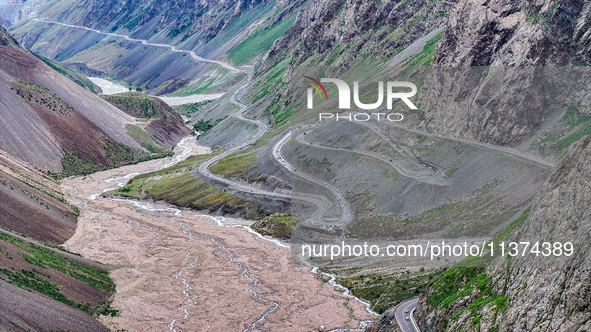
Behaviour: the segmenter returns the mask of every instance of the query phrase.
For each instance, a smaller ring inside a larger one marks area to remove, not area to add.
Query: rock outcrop
[[[478,1],[459,1],[451,11],[448,18],[446,32],[437,46],[434,64],[441,66],[560,66],[586,64],[591,61],[590,3],[583,1],[510,1],[506,0]],[[422,125],[429,129],[443,134],[472,139],[500,145],[519,145],[531,137],[556,110],[542,105],[535,105],[545,94],[562,90],[551,86],[539,91],[539,98],[522,97],[521,101],[512,101],[512,105],[507,104],[493,109],[484,109],[476,102],[481,90],[487,86],[482,82],[474,85],[469,85],[458,90],[458,95],[471,96],[467,98],[476,104],[456,110],[451,114],[447,114],[439,108],[428,107],[424,109],[426,120]],[[524,77],[509,78],[509,81],[535,84],[537,80],[543,81],[547,78],[531,76],[527,81]],[[508,95],[518,96],[518,90],[528,91],[531,87],[525,86],[516,87],[515,92]],[[522,109],[528,100],[533,102],[528,109]]]
[[[432,289],[421,297],[419,310],[422,328],[426,331],[453,330],[472,330],[478,327],[482,330],[513,331],[587,331],[591,329],[591,270],[588,258],[591,253],[588,243],[591,230],[591,211],[585,207],[591,205],[591,191],[588,186],[591,175],[591,137],[588,136],[573,146],[548,179],[533,206],[529,217],[521,227],[505,240],[510,241],[518,241],[564,243],[573,243],[574,254],[567,257],[542,257],[532,257],[529,253],[523,257],[515,257],[510,260],[500,259],[494,262],[483,273],[490,278],[492,291],[504,304],[500,306],[493,301],[483,306],[471,306],[477,310],[464,310],[474,304],[481,291],[477,286],[470,294],[460,297],[444,309],[431,306],[426,299],[434,293]],[[473,324],[478,316],[478,324]]]
[[[386,60],[419,38],[445,24],[445,15],[454,2],[406,1],[385,1],[378,3],[374,1],[360,0],[337,1],[332,0],[308,2],[291,29],[282,37],[277,40],[267,56],[267,61],[262,65],[261,71],[271,67],[275,62],[293,54],[292,65],[299,65],[311,57],[315,57],[314,65],[342,67],[348,68],[357,60],[368,58]]]
[[[441,65],[476,65],[480,66],[499,65],[563,65],[588,63],[591,55],[591,34],[589,30],[591,23],[589,19],[591,4],[583,0],[573,1],[555,0],[521,1],[492,0],[494,1],[462,1],[450,12],[446,33],[438,47],[435,63]]]

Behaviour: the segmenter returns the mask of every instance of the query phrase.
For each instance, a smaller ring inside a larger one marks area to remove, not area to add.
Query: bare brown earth
[[[23,289],[0,280],[0,323],[3,331],[86,331],[101,332],[109,331],[90,315],[64,304],[56,301],[44,295]]]
[[[92,139],[96,130],[100,131],[99,136],[106,136],[118,144],[126,145],[141,150],[140,145],[126,133],[125,124],[135,122],[134,118],[126,114],[52,69],[34,56],[16,48],[5,46],[0,46],[0,130],[2,134],[0,141],[0,148],[37,167],[57,171],[61,169],[62,149],[71,149],[87,158],[86,154],[98,158],[96,151],[86,151],[94,144],[81,144]],[[48,89],[48,93],[37,91],[33,93],[24,87],[20,97],[9,82],[18,81],[32,82]],[[82,142],[76,145],[77,140]]]
[[[26,163],[0,150],[0,226],[51,244],[62,244],[74,234],[76,227],[76,214],[67,203],[64,196],[59,191],[59,185]]]
[[[140,172],[158,169],[166,160],[157,160],[98,173],[86,177],[70,178],[63,182],[62,189],[76,200],[82,211],[76,233],[64,246],[91,259],[115,266],[112,276],[118,288],[111,307],[121,311],[119,317],[100,317],[111,330],[148,331],[183,330],[188,331],[239,331],[259,320],[273,304],[262,300],[253,300],[252,285],[255,277],[259,280],[256,292],[267,300],[276,302],[280,308],[251,330],[270,329],[274,331],[317,331],[322,325],[327,329],[358,326],[359,321],[372,318],[360,303],[343,296],[311,274],[309,268],[291,265],[290,250],[261,239],[240,228],[218,226],[212,218],[185,210],[182,216],[175,217],[172,213],[159,213],[138,209],[129,203],[103,198],[90,200],[89,196],[112,186],[104,180],[132,172]],[[183,223],[193,237],[183,232],[179,223]],[[243,264],[248,270],[248,277],[237,264]],[[248,223],[233,218],[230,223]],[[196,152],[205,153],[205,148],[199,148]]]

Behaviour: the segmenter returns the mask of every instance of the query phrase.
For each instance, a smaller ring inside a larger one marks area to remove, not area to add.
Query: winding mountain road
[[[414,298],[409,300],[398,305],[395,312],[395,318],[400,328],[404,332],[420,332],[420,330],[414,319],[413,315],[418,303],[418,298]]]
[[[297,199],[312,204],[317,209],[310,224],[325,228],[337,225],[342,225],[351,221],[353,217],[351,210],[339,189],[325,182],[318,182],[319,185],[324,186],[340,200],[340,204],[343,214],[339,221],[333,221],[329,224],[322,222],[322,216],[328,209],[331,203],[325,198],[315,195],[288,194],[273,192],[262,190],[234,181],[219,176],[211,172],[209,168],[224,158],[247,147],[255,142],[263,136],[268,131],[268,126],[262,121],[245,117],[244,114],[249,108],[238,100],[237,97],[245,88],[249,86],[252,80],[252,75],[249,75],[247,81],[231,95],[230,101],[239,107],[239,111],[231,116],[252,124],[258,127],[256,134],[244,142],[208,160],[201,164],[198,170],[206,178],[226,185],[233,189],[249,193],[283,199]],[[173,52],[189,54],[195,60],[219,65],[233,72],[247,73],[244,69],[235,67],[221,61],[206,59],[197,55],[192,51],[178,49],[174,46],[158,43],[152,43],[146,40],[133,38],[126,35],[100,31],[99,30],[78,25],[69,24],[35,17],[33,21],[59,25],[71,28],[81,29],[108,36],[122,38],[129,41],[136,42],[149,46],[166,48]],[[289,171],[309,181],[320,181],[302,173],[298,173],[293,169],[288,168]]]
[[[199,173],[211,180],[223,183],[233,189],[243,191],[248,193],[286,199],[297,199],[313,204],[318,209],[312,218],[320,225],[327,225],[321,222],[323,214],[328,210],[331,202],[312,195],[290,194],[262,190],[218,176],[210,171],[211,166],[228,156],[245,148],[260,139],[268,131],[268,126],[262,121],[245,117],[248,107],[240,102],[237,97],[243,90],[251,84],[253,75],[249,75],[245,84],[235,91],[230,98],[231,102],[240,108],[239,112],[232,116],[254,125],[258,128],[255,134],[242,143],[204,162],[198,169]],[[436,166],[421,161],[394,143],[375,126],[368,124],[366,125],[383,139],[406,159],[425,169],[429,169],[431,174],[414,171],[395,161],[382,155],[365,151],[353,150],[348,151],[367,156],[381,161],[389,165],[402,175],[409,177],[439,181],[441,185],[445,185],[444,171]],[[333,185],[302,172],[288,162],[282,153],[282,149],[295,132],[289,130],[273,147],[272,154],[279,164],[290,172],[305,180],[324,187],[334,195],[342,212],[341,218],[332,225],[343,225],[353,220],[354,215],[341,190]],[[243,69],[237,68],[220,61],[202,58],[192,51],[178,49],[174,46],[146,41],[119,34],[105,32],[95,29],[48,20],[36,18],[32,20],[46,23],[81,29],[101,34],[119,38],[149,46],[166,48],[173,52],[189,54],[194,60],[218,65],[232,72],[238,72],[247,73]],[[269,304],[268,310],[256,322],[245,328],[245,331],[253,330],[261,327],[268,315],[279,310],[278,304],[265,298],[263,294],[259,292],[258,279],[250,274],[248,268],[241,264],[234,261],[235,255],[214,238],[209,238],[219,245],[220,250],[224,251],[229,262],[236,265],[243,271],[244,277],[253,280],[250,285],[254,300],[264,301]],[[399,126],[394,126],[401,129],[422,134],[479,146],[507,153],[547,167],[556,167],[553,162],[512,149],[469,140],[428,133]],[[413,299],[398,305],[394,316],[402,331],[420,331],[417,326],[412,315],[417,305],[417,299]],[[189,293],[190,286],[183,277],[184,271],[194,268],[197,261],[190,248],[182,248],[191,262],[176,273],[174,277],[182,281],[185,287],[183,291],[189,301],[195,301],[195,296]],[[198,238],[186,229],[188,227],[171,216],[170,220],[178,225],[186,235],[192,238]],[[295,136],[299,142],[324,149],[345,150],[337,148],[312,144],[303,140],[303,133]],[[185,317],[173,320],[168,327],[172,331],[177,331],[176,324],[179,320],[187,318],[188,312],[185,306],[178,308],[185,313]],[[150,211],[158,211],[158,209],[138,203],[137,207]],[[181,213],[178,209],[173,213]]]
[[[242,263],[236,261],[237,255],[232,251],[216,237],[194,234],[185,222],[178,220],[179,217],[184,215],[183,211],[174,207],[159,208],[153,206],[151,202],[146,202],[128,199],[111,198],[111,200],[135,206],[134,213],[138,215],[138,219],[125,218],[125,223],[141,228],[155,236],[146,250],[146,255],[151,255],[148,251],[158,247],[157,242],[167,237],[159,231],[139,220],[149,218],[164,219],[178,226],[182,232],[192,240],[203,240],[213,243],[214,247],[226,257],[227,262],[239,268],[243,277],[250,280],[248,286],[254,302],[260,302],[268,304],[267,310],[257,319],[249,325],[245,326],[243,332],[261,329],[267,320],[268,315],[279,310],[279,303],[268,299],[260,279],[252,274],[249,267]],[[189,319],[190,313],[188,308],[198,303],[198,296],[190,290],[193,289],[186,276],[185,272],[195,269],[200,259],[194,255],[196,250],[182,245],[179,249],[190,262],[171,276],[180,281],[183,286],[182,293],[187,302],[179,306],[178,310],[183,312],[183,316],[171,319],[168,327],[171,332],[177,332],[182,331],[179,326],[180,322]],[[116,186],[103,189],[85,198],[80,197],[78,187],[72,197],[86,209],[101,212],[100,218],[105,218],[113,212],[93,206],[91,202],[100,199],[103,193],[119,188],[125,185],[128,179],[147,172],[134,172],[121,176],[110,178],[104,181]],[[174,165],[190,156],[192,151],[186,144],[191,137],[187,137],[177,145],[180,150],[171,161],[163,165],[158,169],[163,169]],[[208,216],[216,221],[217,225],[227,226],[223,224],[224,217],[216,217]],[[286,246],[282,243],[273,239],[268,239],[259,234],[259,237],[279,245]],[[239,227],[250,228],[246,226],[238,225],[226,227]],[[143,211],[152,212],[148,215]],[[166,214],[172,212],[172,216]]]
[[[117,34],[115,33],[105,32],[95,29],[82,26],[63,23],[51,20],[44,19],[40,18],[34,18],[31,20],[35,21],[59,25],[72,28],[76,28],[85,30],[108,36],[120,38],[130,41],[134,42],[138,42],[144,45],[158,47],[167,48],[172,52],[188,54],[196,61],[209,63],[216,64],[233,72],[241,72],[242,70],[227,64],[221,61],[214,60],[208,59],[198,56],[195,52],[187,50],[182,50],[178,49],[174,46],[166,44],[156,43],[152,43],[146,40],[133,38],[126,35]]]
[[[341,225],[347,224],[352,221],[354,217],[352,210],[347,202],[343,193],[339,188],[329,183],[307,174],[299,170],[289,163],[289,161],[285,158],[281,152],[282,148],[291,137],[293,132],[290,131],[282,137],[274,146],[272,152],[274,158],[285,168],[292,173],[297,175],[302,178],[316,184],[318,184],[328,189],[337,199],[338,204],[342,212],[340,220],[332,224]]]
[[[542,166],[552,168],[556,167],[556,163],[531,154],[525,153],[515,149],[500,146],[487,143],[455,137],[433,133],[430,133],[422,130],[409,128],[399,125],[394,124],[391,126],[410,132],[417,133],[422,135],[434,137],[460,142],[465,144],[478,146],[503,152],[529,161]]]
[[[353,149],[334,147],[316,143],[311,143],[305,140],[304,136],[313,130],[317,126],[311,125],[302,126],[302,128],[312,128],[301,132],[296,135],[296,140],[302,144],[322,149],[337,151],[360,154],[382,162],[395,169],[400,175],[423,182],[440,185],[448,185],[449,183],[445,176],[445,170],[439,166],[421,161],[413,155],[409,153],[376,129],[372,127],[369,127],[387,143],[392,147],[403,157],[410,162],[418,165],[418,170],[411,169],[391,157],[386,157],[385,155],[364,150]]]

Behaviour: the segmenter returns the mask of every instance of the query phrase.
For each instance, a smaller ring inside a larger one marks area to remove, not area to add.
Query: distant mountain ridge
[[[1,149],[39,168],[55,172],[64,172],[64,167],[90,171],[116,166],[146,158],[148,154],[145,149],[138,141],[138,137],[132,137],[129,133],[129,125],[136,124],[136,117],[128,114],[57,72],[18,44],[5,30],[1,28],[0,33],[0,52],[0,111],[3,115],[0,124],[3,134],[0,144]],[[159,142],[167,149],[171,148],[190,132],[180,116],[165,105],[163,111],[152,116],[152,120],[153,134],[159,137]],[[60,69],[59,65],[46,60],[56,69]],[[161,117],[169,119],[160,124]],[[62,68],[62,72],[68,73],[66,68]]]
[[[20,45],[8,32],[1,24],[0,27],[0,46],[9,46],[13,47],[18,48],[24,51],[26,49],[23,49]]]

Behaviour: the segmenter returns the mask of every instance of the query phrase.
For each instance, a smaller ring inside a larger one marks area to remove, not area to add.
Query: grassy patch
[[[493,289],[495,285],[491,277],[487,275],[484,268],[472,267],[453,267],[443,273],[432,283],[430,292],[426,299],[426,303],[433,306],[437,310],[450,310],[451,304],[462,298],[469,296],[471,297],[467,306],[459,311],[454,313],[452,320],[456,320],[467,312],[472,319],[469,322],[472,328],[480,329],[480,320],[479,311],[486,306],[490,305],[495,316],[498,312],[507,308],[507,297],[497,294]]]
[[[13,245],[23,250],[22,255],[26,262],[37,267],[30,270],[26,270],[22,269],[18,271],[11,269],[0,269],[0,278],[21,288],[37,291],[61,302],[69,305],[83,311],[93,314],[103,305],[100,304],[92,309],[88,303],[75,303],[62,294],[58,286],[52,283],[48,274],[42,271],[55,270],[61,272],[87,284],[98,291],[105,291],[111,293],[115,293],[115,285],[110,277],[108,272],[86,266],[65,257],[56,252],[25,241],[11,235],[4,233],[0,233],[0,240]]]
[[[154,153],[161,154],[165,154],[169,152],[169,150],[165,148],[154,142],[152,138],[148,132],[144,129],[137,125],[131,124],[126,124],[125,128],[126,128],[127,133],[143,147],[147,149],[149,152]]]
[[[406,61],[405,66],[418,66],[429,65],[433,62],[435,55],[435,50],[438,42],[442,37],[445,32],[446,31],[442,31],[442,32],[438,34],[426,43],[422,51],[415,55],[413,57]]]
[[[241,65],[247,63],[257,56],[269,50],[276,39],[284,35],[294,24],[297,12],[295,12],[287,18],[280,21],[274,25],[258,31],[250,35],[244,40],[233,48],[228,53],[228,58],[233,61],[235,65]]]
[[[225,177],[235,177],[243,174],[255,163],[256,159],[256,152],[238,152],[238,153],[227,156],[211,167],[211,171],[217,174],[219,174]]]
[[[228,86],[237,75],[232,73],[227,69],[216,65],[215,69],[200,77],[194,81],[173,92],[165,95],[172,97],[180,97],[213,92],[220,89],[224,86]]]
[[[291,57],[287,57],[289,58],[284,59],[268,71],[255,81],[253,85],[257,87],[257,91],[253,96],[251,102],[253,104],[272,93],[274,93],[284,87],[285,85],[282,80],[282,78],[288,67]]]
[[[102,98],[112,104],[126,113],[135,117],[150,119],[151,118],[162,118],[166,121],[166,115],[170,111],[158,103],[152,98],[143,93],[137,92],[125,92],[127,93],[122,93],[110,95],[101,95]]]
[[[194,132],[198,132],[200,136],[204,136],[205,135],[210,131],[217,125],[227,117],[223,117],[225,118],[221,118],[217,119],[214,123],[211,119],[209,120],[205,120],[201,119],[196,123],[193,126],[193,128]]]
[[[108,141],[107,143],[102,146],[105,150],[108,167],[94,163],[79,157],[67,151],[63,152],[64,156],[62,160],[62,171],[57,173],[48,171],[47,174],[55,179],[60,179],[71,176],[81,175],[85,175],[100,171],[125,165],[133,164],[154,159],[166,157],[172,155],[171,151],[166,150],[166,152],[155,154],[151,154],[146,152],[133,149],[133,148]]]
[[[92,162],[79,157],[67,151],[63,151],[62,167],[62,171],[59,173],[49,173],[55,178],[64,178],[69,176],[80,175],[85,175],[101,171],[106,169],[106,167]]]
[[[293,228],[295,224],[303,218],[288,213],[281,214],[274,214],[265,218],[254,223],[251,227],[257,231],[262,234],[269,235],[278,238],[285,239],[289,239],[291,236]]]
[[[511,234],[518,228],[525,223],[525,222],[529,216],[531,210],[531,206],[530,206],[522,213],[523,214],[511,223],[504,229],[498,233],[493,237],[492,241],[496,243],[504,240],[508,238],[510,234]]]
[[[58,96],[53,93],[46,88],[29,82],[21,81],[15,80],[17,81],[11,81],[12,84],[11,89],[24,100],[45,107],[54,112],[58,112],[65,116],[70,116],[72,111],[74,110],[70,105],[65,102]]]
[[[460,299],[469,296],[471,297],[466,307],[454,313],[452,320],[457,320],[464,314],[468,313],[471,318],[470,323],[472,328],[480,329],[480,310],[486,306],[492,306],[495,319],[498,312],[507,308],[507,297],[494,291],[495,285],[491,277],[486,272],[485,267],[479,266],[490,258],[471,257],[459,263],[464,266],[457,265],[447,270],[429,285],[430,289],[426,299],[426,303],[433,306],[437,310],[447,310],[451,309],[451,305]],[[530,213],[530,206],[524,212],[507,227],[495,235],[492,240],[495,243],[508,239],[509,236],[526,221]]]
[[[337,279],[340,284],[350,289],[354,295],[371,302],[373,310],[379,313],[383,313],[387,310],[406,300],[419,296],[424,290],[428,283],[435,279],[439,272],[433,271],[428,273],[422,271],[412,275],[405,273],[398,273],[389,275],[381,273],[361,274],[354,274],[348,277],[341,277]]]
[[[569,106],[567,112],[563,118],[563,122],[572,130],[577,128],[574,132],[556,142],[552,147],[562,149],[579,140],[584,136],[591,134],[591,115],[582,115],[576,106]]]
[[[14,80],[9,82],[12,83],[28,89],[34,90],[40,92],[50,92],[48,91],[50,90],[45,87],[28,82],[19,80]]]
[[[166,169],[140,175],[129,181],[127,185],[111,193],[126,197],[145,198],[146,197],[167,202],[182,207],[187,207],[198,210],[219,211],[230,214],[239,213],[250,219],[257,219],[268,215],[258,204],[241,198],[209,185],[202,180],[192,175],[191,172],[197,169],[202,162],[212,157],[212,155],[199,155],[191,157],[180,163]]]
[[[206,105],[214,101],[215,100],[207,100],[205,101],[194,103],[175,106],[172,107],[176,112],[182,115],[188,115],[193,114],[197,112],[203,108]]]

